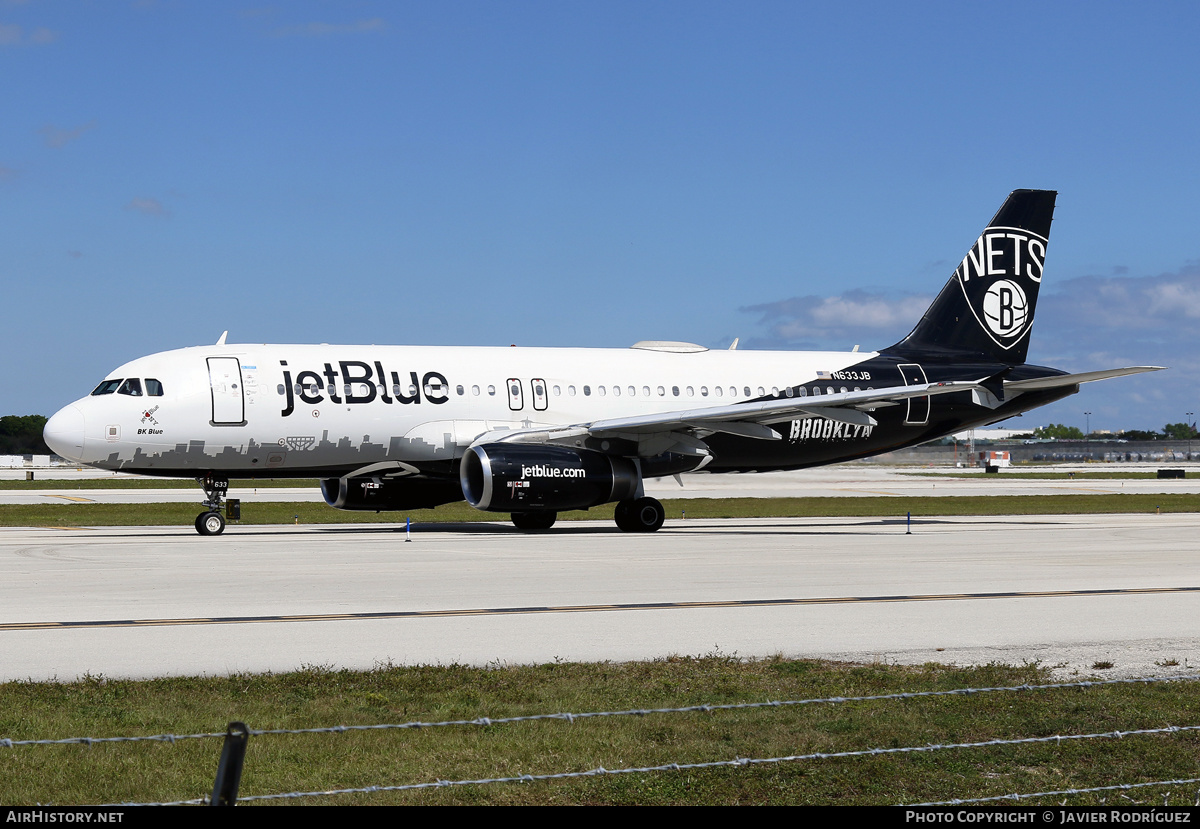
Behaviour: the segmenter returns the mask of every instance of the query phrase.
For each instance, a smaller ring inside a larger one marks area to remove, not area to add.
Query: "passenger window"
[[[749,397],[751,396],[751,388],[749,387],[744,387],[744,396]]]
[[[672,389],[672,394],[677,397],[680,396],[680,390],[678,386],[673,386]]]
[[[133,396],[142,396],[141,380],[134,378],[130,378],[125,381],[118,390],[118,393]]]
[[[802,397],[806,397],[807,395],[807,390],[805,387],[801,386],[798,390],[799,392],[799,396]]]
[[[619,396],[621,395],[621,391],[620,387],[615,385],[612,390],[614,396]]]
[[[157,379],[147,378],[145,381],[147,395],[156,397],[163,396],[163,389],[162,385]],[[282,385],[280,388],[280,393],[283,394]]]
[[[714,392],[715,396],[719,397],[723,396],[723,391],[722,387],[716,386],[718,387],[714,387]]]
[[[818,396],[822,393],[820,387],[814,386],[813,393],[814,396]]]
[[[794,396],[794,391],[792,387],[786,387],[785,392],[786,396],[790,398]]]
[[[694,389],[691,385],[686,387],[686,392],[687,396],[691,397],[694,396]]]
[[[760,386],[757,390],[758,396],[761,396],[760,397],[765,395],[765,391],[764,387]]]
[[[828,386],[827,388],[826,386],[826,393],[831,395],[835,393],[834,389],[832,386]]]
[[[493,396],[497,393],[494,385],[488,385],[487,392],[489,396]]]
[[[584,396],[590,396],[591,394],[591,390],[590,386],[584,384],[583,388],[583,392]]]
[[[778,397],[780,393],[778,387],[772,387],[772,388],[771,392],[774,397]]]
[[[730,387],[729,390],[729,396],[731,397],[735,397],[737,396],[737,392],[736,387]]]
[[[480,392],[480,388],[478,385],[474,385],[471,387],[472,395],[475,396],[479,396]]]
[[[576,396],[576,386],[572,385],[567,386],[568,396]]]
[[[660,396],[665,396],[665,388],[662,386],[658,386],[657,389],[657,394]]]
[[[602,397],[606,395],[606,388],[602,385],[597,387],[597,391],[598,395]]]
[[[90,395],[93,396],[105,395],[114,393],[122,383],[122,379],[114,379],[112,380],[106,380],[99,385]]]

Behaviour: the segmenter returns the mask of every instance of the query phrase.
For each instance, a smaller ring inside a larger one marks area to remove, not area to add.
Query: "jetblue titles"
[[[325,362],[320,371],[308,369],[300,371],[293,377],[290,369],[284,368],[280,391],[285,397],[286,404],[281,413],[285,418],[294,412],[297,398],[303,403],[315,405],[328,399],[331,403],[353,405],[370,403],[377,400],[385,404],[420,404],[423,399],[434,405],[448,402],[449,384],[444,375],[436,371],[429,371],[420,376],[416,371],[403,372],[387,371],[380,361],[369,362],[346,359],[335,364]],[[287,361],[280,361],[281,366],[286,367]]]

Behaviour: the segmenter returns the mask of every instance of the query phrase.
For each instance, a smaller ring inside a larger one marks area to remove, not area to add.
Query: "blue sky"
[[[0,0],[0,258],[3,413],[48,413],[90,390],[115,365],[146,353],[213,341],[227,328],[232,342],[332,342],[622,347],[641,339],[680,339],[723,348],[736,336],[746,348],[881,348],[905,335],[1010,189],[1054,188],[1060,192],[1030,359],[1070,370],[1159,363],[1172,371],[1097,385],[1016,423],[1082,422],[1087,409],[1094,428],[1157,428],[1199,408],[1195,325],[1200,319],[1200,49],[1200,6],[1190,3],[1042,3],[370,2],[89,2]]]

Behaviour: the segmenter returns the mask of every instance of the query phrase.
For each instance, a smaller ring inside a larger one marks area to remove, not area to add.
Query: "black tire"
[[[224,531],[226,524],[225,519],[219,513],[211,511],[199,514],[195,522],[195,527],[198,533],[205,536],[214,535],[220,535]]]
[[[557,513],[553,511],[541,511],[537,512],[512,513],[511,518],[514,525],[520,530],[547,530],[553,526],[557,518]]]
[[[614,518],[619,528],[626,532],[654,532],[661,528],[665,520],[665,509],[658,500],[648,497],[644,497],[639,499],[622,501],[618,503],[614,513]]]
[[[619,529],[625,532],[635,532],[636,530],[631,520],[631,515],[633,499],[627,499],[617,503],[614,512],[614,519]]]

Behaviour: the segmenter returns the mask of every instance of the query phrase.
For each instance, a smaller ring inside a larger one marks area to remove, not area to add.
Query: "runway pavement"
[[[863,661],[976,663],[1037,661],[1060,666],[1059,673],[1117,676],[1194,672],[1200,662],[1200,571],[1194,539],[1200,515],[1106,515],[944,519],[915,522],[910,536],[901,522],[875,519],[775,519],[671,522],[656,535],[625,535],[606,522],[572,523],[545,533],[523,534],[505,523],[419,527],[411,543],[389,526],[238,527],[217,538],[201,538],[190,528],[0,529],[0,680],[210,674],[289,670],[306,664],[368,668],[380,663],[523,663],[562,660],[629,660],[716,652],[751,657],[782,655]],[[1100,660],[1115,663],[1112,670],[1091,669]]]

